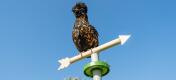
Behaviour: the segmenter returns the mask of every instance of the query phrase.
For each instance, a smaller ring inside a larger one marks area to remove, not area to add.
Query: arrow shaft
[[[99,46],[94,48],[91,50],[89,50],[83,53],[81,53],[78,55],[71,58],[70,59],[70,63],[73,63],[82,59],[89,56],[94,53],[100,53],[102,51],[112,47],[116,45],[121,43],[121,42],[120,38],[116,38],[118,39],[115,39],[111,41]]]

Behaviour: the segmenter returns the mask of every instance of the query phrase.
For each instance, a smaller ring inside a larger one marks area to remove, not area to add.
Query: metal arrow
[[[70,58],[67,57],[63,59],[57,61],[61,64],[60,65],[58,69],[59,70],[63,69],[67,67],[71,64],[84,58],[89,56],[94,53],[100,53],[102,51],[114,46],[119,44],[123,45],[130,37],[132,35],[119,35],[119,37],[118,38],[106,43],[94,48],[83,53],[82,53]]]

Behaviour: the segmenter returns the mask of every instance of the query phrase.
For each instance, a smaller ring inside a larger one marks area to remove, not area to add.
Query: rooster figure
[[[79,2],[78,4],[77,2],[75,6],[73,6],[72,11],[76,18],[73,29],[72,34],[72,38],[75,45],[79,52],[81,52],[81,53],[93,48],[98,46],[99,44],[98,37],[98,33],[96,29],[91,25],[90,24],[88,20],[87,11],[88,11],[87,7],[85,3]]]

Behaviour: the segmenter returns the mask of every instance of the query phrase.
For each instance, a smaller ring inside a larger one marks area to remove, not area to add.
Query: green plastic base
[[[94,70],[98,70],[96,69],[101,70],[101,76],[104,76],[109,73],[110,69],[109,70],[109,65],[105,62],[99,61],[95,61],[97,62],[91,62],[85,65],[84,68],[84,74],[89,77],[93,77],[93,73],[91,72]]]

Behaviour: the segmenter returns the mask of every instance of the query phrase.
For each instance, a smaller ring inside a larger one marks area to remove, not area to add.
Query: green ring
[[[85,65],[84,68],[84,74],[89,77],[93,77],[93,75],[92,71],[95,70],[101,70],[101,76],[104,76],[109,73],[110,69],[109,70],[109,65],[105,62],[99,61],[95,61],[97,62],[91,62]]]

